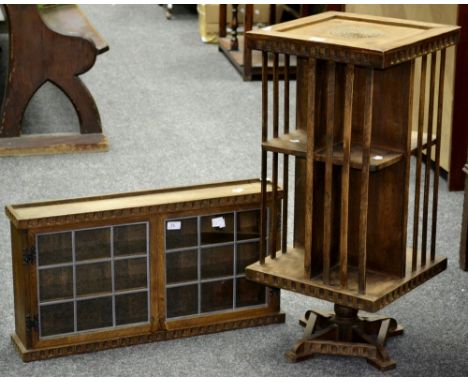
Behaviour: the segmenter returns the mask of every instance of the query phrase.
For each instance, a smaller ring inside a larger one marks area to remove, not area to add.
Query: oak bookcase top
[[[380,68],[384,68],[457,44],[461,27],[391,18],[340,12],[325,12],[320,14],[251,31],[247,33],[247,44],[252,49],[261,50],[330,60]]]

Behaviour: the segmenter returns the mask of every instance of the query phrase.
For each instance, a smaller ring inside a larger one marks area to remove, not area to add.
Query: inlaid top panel
[[[326,12],[321,14],[271,26],[247,33],[249,48],[301,56],[306,56],[378,67],[382,68],[413,59],[418,56],[433,52],[456,43],[459,36],[459,27],[399,19],[339,12]]]

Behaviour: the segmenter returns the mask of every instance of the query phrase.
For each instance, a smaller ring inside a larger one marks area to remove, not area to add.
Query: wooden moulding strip
[[[330,283],[330,268],[331,246],[332,203],[333,173],[333,132],[335,120],[334,118],[335,112],[335,63],[332,61],[327,61],[327,76],[326,95],[327,99],[326,104],[326,115],[325,154],[324,206],[323,227],[323,280],[326,284]]]
[[[412,270],[414,272],[417,266],[418,243],[419,239],[419,216],[420,198],[421,178],[422,156],[423,134],[424,124],[425,98],[426,79],[427,57],[426,55],[422,57],[421,68],[420,93],[419,103],[418,122],[417,152],[417,159],[415,181],[415,193],[414,212],[413,235],[413,247]]]
[[[173,330],[165,331],[160,331],[126,337],[112,338],[94,342],[78,343],[38,349],[27,349],[18,337],[14,333],[11,338],[16,349],[21,356],[24,362],[48,359],[75,354],[93,352],[103,350],[147,343],[195,336],[231,330],[241,329],[256,326],[280,323],[284,323],[285,319],[284,313],[268,313],[262,316],[256,317],[249,317],[238,320],[230,320]]]
[[[132,218],[147,219],[148,215],[181,211],[229,206],[233,204],[261,204],[261,183],[259,179],[251,180],[218,183],[186,187],[116,194],[74,199],[50,201],[6,206],[5,212],[13,225],[19,229],[32,229],[62,226],[66,226],[84,223],[96,223],[101,224],[110,220]],[[266,186],[268,202],[272,200],[271,185],[268,181]],[[282,194],[281,188],[278,189],[280,199]]]
[[[271,231],[269,251],[271,259],[276,257],[277,230],[278,216],[277,190],[278,186],[278,152],[273,152],[272,176],[273,198],[273,203],[271,209]],[[274,54],[273,67],[273,138],[277,138],[279,133],[279,70],[278,66],[279,60],[278,54]]]
[[[260,230],[261,238],[259,248],[259,260],[262,265],[265,261],[267,228],[267,196],[266,192],[267,176],[267,151],[262,148],[261,169],[261,209]],[[266,141],[268,137],[268,52],[262,52],[262,142]]]
[[[316,73],[316,61],[313,57],[308,59],[307,84],[308,82],[307,109],[308,113],[307,120],[307,135],[306,170],[306,178],[305,225],[305,245],[304,268],[307,277],[310,277],[311,273],[312,247],[312,238],[313,202],[313,188],[314,144],[315,114]]]
[[[359,251],[358,266],[359,270],[358,279],[358,285],[359,293],[364,294],[366,291],[366,273],[367,251],[367,228],[368,206],[369,179],[370,163],[370,151],[372,127],[373,87],[374,72],[373,69],[367,69],[366,74],[365,96],[364,105],[364,119],[362,149],[362,164],[360,188],[360,207],[359,230]]]
[[[348,217],[349,195],[349,183],[350,161],[351,130],[352,122],[352,107],[354,76],[354,65],[350,64],[346,68],[345,91],[345,103],[343,127],[343,161],[341,183],[341,205],[340,228],[340,283],[343,288],[347,288],[348,268]]]
[[[288,208],[289,186],[289,155],[284,153],[283,158],[283,186],[284,196],[283,200],[282,225],[282,234],[281,249],[282,253],[286,253],[287,251],[288,220]],[[290,56],[285,54],[284,59],[284,135],[289,133],[289,91],[290,89],[289,78]]]
[[[436,60],[436,53],[432,53],[431,58],[430,85],[429,102],[427,137],[428,137],[427,144],[426,154],[425,173],[424,188],[423,211],[422,233],[421,246],[421,264],[423,267],[426,263],[428,221],[430,182],[432,147],[433,141],[429,138],[432,137],[433,126],[434,104]]]
[[[342,288],[337,285],[326,285],[319,279],[309,279],[298,277],[291,278],[290,272],[281,273],[276,271],[279,269],[276,262],[281,262],[281,257],[274,260],[275,264],[268,258],[266,272],[264,267],[259,267],[254,264],[246,268],[246,275],[249,280],[274,288],[279,288],[292,291],[301,294],[360,310],[364,310],[368,312],[376,312],[425,282],[447,268],[447,258],[436,257],[435,261],[423,267],[418,267],[417,271],[413,273],[409,273],[403,278],[394,279],[385,290],[375,291],[378,293],[358,293],[354,290]],[[407,256],[412,256],[409,252]],[[272,268],[277,268],[274,272]]]
[[[435,249],[436,232],[437,218],[438,196],[440,169],[440,158],[441,136],[442,123],[443,105],[444,84],[445,70],[446,51],[444,48],[440,53],[439,85],[438,95],[437,118],[436,136],[435,159],[435,166],[433,190],[433,200],[431,236],[431,251],[430,256],[432,263],[435,258],[436,247]]]

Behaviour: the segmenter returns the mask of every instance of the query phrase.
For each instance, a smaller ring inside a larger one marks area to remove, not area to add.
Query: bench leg
[[[90,92],[80,78],[74,76],[70,78],[61,78],[60,81],[52,82],[61,89],[70,100],[74,107],[78,116],[81,134],[101,133],[102,129],[100,117],[96,104]]]
[[[6,85],[5,94],[1,111],[0,134],[0,138],[20,137],[21,133],[21,126],[24,114],[28,104],[31,99],[36,92],[42,85],[32,81],[28,82],[20,81],[21,77],[10,72],[7,84]]]

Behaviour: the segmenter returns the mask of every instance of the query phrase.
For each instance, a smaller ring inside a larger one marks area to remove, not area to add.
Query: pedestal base
[[[293,362],[304,360],[318,354],[323,354],[347,356],[356,356],[366,358],[369,363],[383,371],[394,368],[397,364],[390,357],[384,346],[388,338],[403,333],[403,329],[393,318],[378,316],[364,316],[358,315],[358,310],[335,304],[335,313],[324,313],[316,311],[307,311],[299,323],[305,327],[304,337],[294,345],[292,349],[286,353],[286,357]]]

